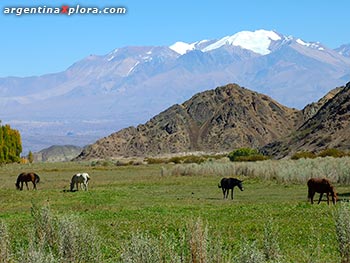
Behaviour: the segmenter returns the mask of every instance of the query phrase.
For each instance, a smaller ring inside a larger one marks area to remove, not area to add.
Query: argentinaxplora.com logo
[[[22,7],[16,6],[18,7],[4,7],[3,13],[7,15],[14,15],[18,16],[27,15],[32,15],[36,14],[41,15],[57,15],[61,14],[69,16],[74,15],[82,15],[86,14],[97,15],[106,14],[113,15],[118,14],[118,15],[127,13],[127,8],[119,6],[120,7],[102,7],[104,8],[96,7],[89,7],[78,5],[73,6],[65,5],[53,7],[47,6],[32,6]]]

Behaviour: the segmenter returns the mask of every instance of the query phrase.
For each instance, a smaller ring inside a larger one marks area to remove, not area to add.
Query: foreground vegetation
[[[71,163],[37,164],[28,165],[12,164],[1,167],[0,204],[0,262],[278,262],[348,262],[350,238],[350,208],[344,201],[335,206],[327,206],[326,202],[312,206],[307,201],[306,178],[319,175],[332,177],[342,200],[349,199],[348,182],[349,158],[334,159],[326,158],[321,162],[316,159],[292,161],[268,161],[252,163],[206,162],[200,164],[117,166],[109,164]],[[235,200],[223,200],[221,190],[217,186],[221,176],[235,176],[244,180],[245,191],[241,192],[235,189]],[[15,191],[14,183],[20,171],[36,171],[42,177],[37,191]],[[92,176],[89,192],[68,192],[71,175],[82,171],[87,172]]]

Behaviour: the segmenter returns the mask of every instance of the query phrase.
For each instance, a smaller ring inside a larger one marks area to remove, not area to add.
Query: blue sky
[[[346,0],[278,0],[247,0],[243,1],[229,0],[206,1],[182,0],[108,0],[82,0],[78,1],[60,0],[35,0],[31,1],[1,0],[0,5],[1,10],[0,17],[1,38],[0,59],[0,77],[11,76],[24,76],[39,75],[63,71],[75,62],[91,54],[103,55],[116,48],[131,45],[170,45],[177,41],[193,42],[204,39],[214,39],[234,34],[243,30],[255,30],[259,29],[274,30],[280,33],[301,38],[306,41],[318,41],[331,48],[335,48],[343,44],[350,43],[350,21],[347,17],[350,9],[350,1]],[[64,5],[74,6],[78,4],[87,7],[103,7],[122,6],[127,8],[127,13],[123,15],[76,15],[72,16],[60,15],[27,15],[19,16],[2,14],[5,7],[43,6],[60,7]]]

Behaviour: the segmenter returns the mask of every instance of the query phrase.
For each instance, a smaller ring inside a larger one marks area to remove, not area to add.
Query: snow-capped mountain
[[[184,42],[177,42],[169,47],[181,55],[193,50],[201,50],[202,52],[206,52],[214,50],[219,48],[223,46],[233,46],[240,47],[244,49],[249,50],[258,54],[263,55],[269,54],[271,52],[270,47],[272,43],[282,39],[284,37],[273,31],[262,30],[258,30],[253,32],[249,31],[242,31],[235,34],[231,36],[227,36],[220,39],[212,41],[204,40],[189,44]]]
[[[144,122],[172,104],[182,102],[198,92],[230,83],[235,83],[268,95],[287,106],[301,108],[307,104],[318,99],[330,89],[348,82],[350,78],[350,57],[346,51],[348,46],[333,50],[317,42],[311,42],[290,36],[286,36],[274,31],[258,30],[253,32],[244,31],[218,39],[197,41],[193,43],[177,42],[169,46],[135,46],[120,47],[102,56],[91,55],[77,62],[62,72],[35,77],[21,78],[14,77],[0,78],[0,120],[20,130],[23,138],[24,148],[36,151],[54,144],[74,144],[83,145],[92,142],[96,139],[122,128]]]

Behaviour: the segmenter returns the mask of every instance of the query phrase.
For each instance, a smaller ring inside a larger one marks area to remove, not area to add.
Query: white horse
[[[71,180],[70,189],[72,192],[74,189],[74,185],[76,185],[76,190],[78,191],[79,189],[78,184],[80,184],[81,188],[82,189],[86,191],[88,190],[88,183],[90,179],[90,175],[89,177],[88,173],[78,173],[74,175]]]

